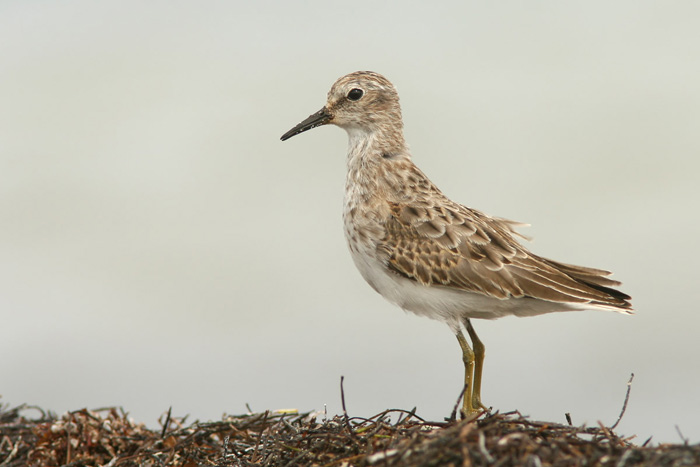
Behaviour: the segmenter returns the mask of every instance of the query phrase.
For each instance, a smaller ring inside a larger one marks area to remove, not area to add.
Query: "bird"
[[[516,230],[524,224],[489,215],[451,200],[415,165],[403,134],[403,121],[398,92],[393,84],[381,74],[369,71],[358,71],[338,78],[328,92],[326,105],[282,135],[281,141],[328,123],[344,129],[348,136],[347,164],[343,217],[344,232],[352,258],[361,275],[372,288],[390,302],[409,312],[445,322],[456,336],[461,349],[465,372],[461,411],[462,418],[476,418],[489,410],[480,400],[485,349],[472,324],[471,319],[494,319],[510,315],[526,317],[555,312],[591,309],[609,310],[632,315],[631,297],[616,289],[621,283],[610,278],[609,271],[558,262],[533,254],[519,240],[528,239]],[[469,336],[471,345],[464,335],[464,329]]]

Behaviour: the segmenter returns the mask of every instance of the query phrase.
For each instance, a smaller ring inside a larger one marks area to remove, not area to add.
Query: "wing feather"
[[[390,210],[391,214],[385,224],[385,234],[380,247],[386,254],[389,268],[395,272],[425,285],[438,284],[502,299],[528,297],[560,303],[591,303],[626,310],[631,309],[628,296],[612,288],[620,283],[608,278],[608,271],[555,262],[532,254],[515,239],[515,228],[523,224],[499,218],[495,218],[453,202],[439,193],[432,192],[433,203],[414,199],[404,204],[391,203]],[[440,203],[433,202],[438,194]]]

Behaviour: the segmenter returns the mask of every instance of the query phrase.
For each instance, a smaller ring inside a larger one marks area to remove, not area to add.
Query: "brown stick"
[[[630,394],[631,389],[631,385],[634,377],[634,373],[631,373],[630,379],[629,380],[627,384],[627,389],[626,394],[621,412],[616,422],[609,428],[613,431],[617,426],[621,420],[626,410]]]

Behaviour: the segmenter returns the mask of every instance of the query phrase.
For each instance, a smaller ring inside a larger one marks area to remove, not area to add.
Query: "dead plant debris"
[[[700,445],[681,444],[653,446],[638,446],[605,427],[581,427],[530,420],[516,412],[491,414],[472,422],[428,422],[417,416],[414,411],[388,410],[369,418],[337,416],[327,418],[321,413],[269,412],[223,417],[221,421],[185,424],[185,419],[167,416],[157,431],[132,421],[122,409],[77,410],[58,417],[35,407],[23,405],[15,408],[0,407],[0,467],[39,466],[180,466],[184,467],[207,466],[481,466],[675,466],[700,465]]]

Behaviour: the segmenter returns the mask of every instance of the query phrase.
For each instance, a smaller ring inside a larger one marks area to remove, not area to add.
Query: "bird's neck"
[[[368,132],[357,130],[347,129],[349,139],[347,159],[346,195],[352,191],[355,201],[366,200],[383,194],[388,184],[387,174],[392,172],[392,166],[398,164],[402,166],[407,165],[412,165],[410,153],[400,130],[391,134],[384,132]]]
[[[346,128],[349,137],[348,144],[348,154],[347,161],[348,169],[358,169],[382,163],[394,159],[410,159],[410,156],[401,127],[393,126],[381,127],[371,131],[362,128],[354,127]]]

